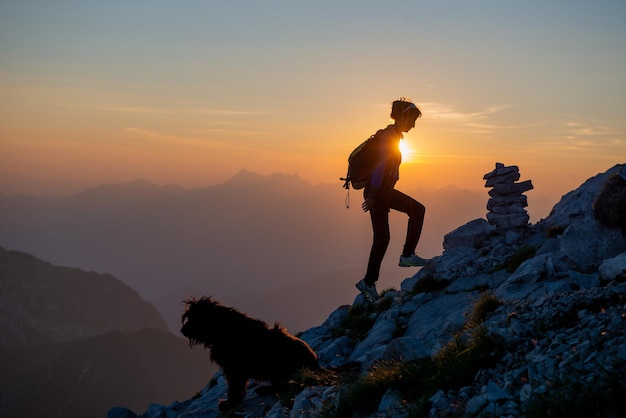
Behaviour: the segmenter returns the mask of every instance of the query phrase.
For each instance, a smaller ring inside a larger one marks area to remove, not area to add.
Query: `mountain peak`
[[[134,331],[146,328],[155,328],[166,331],[167,327],[163,319],[152,305],[145,301],[132,289],[111,275],[85,271],[80,269],[56,266],[23,252],[6,250],[0,246],[0,262],[4,271],[0,276],[0,280],[3,290],[0,300],[0,318],[8,323],[22,324],[23,328],[15,327],[6,328],[0,336],[0,346],[22,346],[63,341],[102,334],[113,330]],[[46,303],[42,303],[37,295],[45,295]],[[112,306],[117,306],[114,310],[106,309]]]
[[[256,184],[261,182],[267,178],[255,172],[253,172],[243,168],[229,180],[223,184],[235,185]]]
[[[176,184],[158,185],[142,179],[124,183],[118,183],[104,184],[90,188],[69,197],[68,199],[74,203],[78,202],[119,201],[131,202],[137,200],[166,197],[181,193],[186,190],[182,187]]]
[[[226,182],[251,182],[267,180],[293,180],[302,181],[298,174],[272,173],[271,175],[267,176],[262,175],[244,168],[243,168],[229,180]]]

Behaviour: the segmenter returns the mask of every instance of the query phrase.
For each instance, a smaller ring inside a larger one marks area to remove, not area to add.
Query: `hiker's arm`
[[[366,212],[367,212],[373,208],[375,204],[375,200],[369,197],[363,202],[362,207],[363,211]]]
[[[370,187],[368,193],[368,199],[375,201],[382,186],[384,178],[386,173],[389,160],[391,156],[390,150],[388,146],[384,141],[379,148],[379,159],[377,164],[374,168],[370,180]]]

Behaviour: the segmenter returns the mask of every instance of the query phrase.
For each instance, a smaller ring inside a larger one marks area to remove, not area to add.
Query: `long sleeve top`
[[[366,197],[377,200],[377,206],[379,198],[383,198],[383,205],[386,200],[385,198],[394,187],[399,178],[399,168],[402,160],[402,156],[399,146],[399,141],[403,138],[402,134],[397,131],[395,125],[389,125],[385,128],[377,133],[379,142],[378,151],[379,156],[378,161],[374,168],[368,187],[366,187]]]

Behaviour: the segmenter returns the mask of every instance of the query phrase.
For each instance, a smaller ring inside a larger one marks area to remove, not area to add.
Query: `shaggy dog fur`
[[[249,317],[233,308],[224,306],[210,297],[203,297],[199,299],[190,298],[184,301],[186,308],[183,315],[181,332],[189,341],[190,346],[201,344],[210,351],[210,359],[220,367],[228,383],[228,399],[219,403],[220,410],[225,410],[240,403],[244,398],[249,378],[272,383],[271,391],[275,392],[287,386],[291,376],[301,368],[320,369],[317,356],[305,342],[287,333],[285,329],[278,324],[271,328],[263,321]]]

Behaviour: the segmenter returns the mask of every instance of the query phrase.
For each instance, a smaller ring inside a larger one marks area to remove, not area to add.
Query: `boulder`
[[[549,216],[539,222],[537,225],[545,229],[553,227],[565,228],[571,224],[577,219],[588,217],[593,217],[593,203],[603,188],[605,183],[611,175],[616,173],[626,179],[626,164],[618,164],[603,173],[598,174],[588,179],[578,188],[564,195],[558,203],[553,208]]]
[[[626,279],[626,251],[616,256],[603,261],[599,268],[599,273],[602,279],[607,280],[614,280],[617,278]]]
[[[593,217],[588,216],[572,222],[570,226],[564,231],[560,243],[560,249],[578,268],[581,272],[585,272],[591,269],[596,269],[605,259],[614,257],[626,250],[626,237],[624,237],[619,229],[606,227],[601,224]]]
[[[357,345],[351,355],[350,360],[364,363],[368,363],[376,359],[372,357],[373,351],[380,347],[383,347],[383,352],[386,346],[393,338],[394,333],[397,328],[396,320],[397,314],[394,310],[388,310],[379,316],[365,339]]]
[[[444,236],[443,247],[445,251],[456,247],[462,247],[479,248],[488,239],[490,235],[495,229],[495,227],[485,220],[480,218],[471,221],[447,234]]]
[[[422,344],[421,351],[417,350],[421,346],[417,346],[413,355],[420,357],[432,356],[446,343],[451,340],[452,336],[457,332],[462,329],[465,321],[465,315],[478,298],[479,292],[467,292],[469,293],[449,294],[445,294],[422,305],[416,309],[409,319],[407,329],[404,336],[414,338]]]
[[[428,347],[425,347],[423,341],[415,337],[400,337],[398,338],[394,338],[387,346],[382,356],[381,360],[386,361],[411,361],[423,357],[427,357],[429,352]]]

